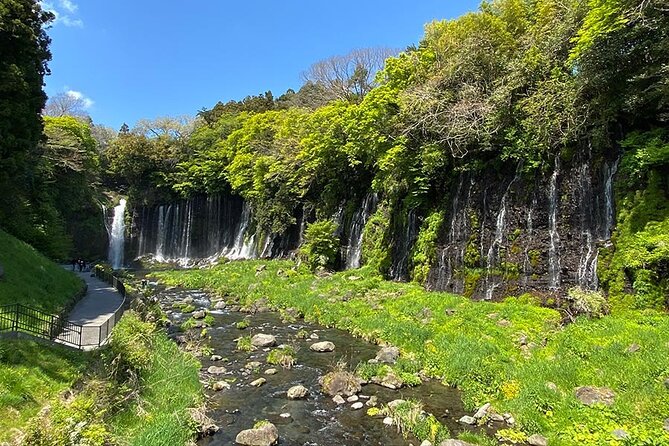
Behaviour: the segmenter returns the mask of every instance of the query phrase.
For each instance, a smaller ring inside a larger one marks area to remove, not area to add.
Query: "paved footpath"
[[[76,324],[84,326],[82,333],[82,345],[87,346],[97,345],[100,340],[100,326],[106,323],[123,302],[123,297],[112,287],[108,284],[93,276],[91,272],[75,273],[89,286],[86,295],[77,303],[68,316],[68,320]]]

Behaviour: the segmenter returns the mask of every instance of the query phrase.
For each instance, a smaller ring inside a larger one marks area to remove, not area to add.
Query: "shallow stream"
[[[320,390],[319,378],[335,368],[338,362],[345,361],[349,370],[354,370],[357,364],[375,357],[381,347],[356,338],[344,331],[306,323],[300,319],[294,323],[283,322],[278,313],[270,312],[250,314],[226,310],[209,310],[215,321],[208,329],[213,354],[224,358],[218,361],[211,361],[209,355],[201,358],[203,383],[226,380],[232,386],[221,391],[206,390],[208,414],[221,429],[215,434],[202,439],[197,443],[202,446],[234,445],[236,435],[242,430],[251,428],[257,420],[268,420],[277,426],[280,436],[279,445],[322,446],[346,445],[351,446],[405,446],[410,443],[417,445],[421,442],[409,435],[406,439],[393,427],[384,425],[381,417],[367,415],[367,405],[358,410],[351,409],[352,403],[338,405]],[[465,414],[458,391],[431,379],[416,387],[393,390],[374,384],[363,385],[359,400],[364,403],[372,396],[376,396],[380,405],[396,399],[410,399],[422,401],[426,411],[434,415],[448,427],[453,436],[464,430],[480,430],[456,422]],[[290,370],[266,362],[269,349],[259,349],[250,353],[236,350],[236,338],[258,333],[275,335],[278,344],[287,344],[296,348],[296,363]],[[177,289],[162,290],[157,296],[175,327],[191,315],[172,310],[172,303],[186,300],[196,307],[210,309],[211,301],[205,292]],[[300,400],[289,400],[286,396],[287,389],[299,384],[309,389],[308,398]],[[320,341],[332,341],[336,347],[332,353],[317,353],[310,350],[310,345]],[[215,376],[209,374],[206,369],[212,365],[226,367],[227,373]],[[248,328],[241,330],[235,327],[236,323],[245,319],[249,322]],[[261,377],[267,382],[258,388],[249,383]],[[244,367],[251,361],[261,362],[261,366],[251,370]],[[313,339],[298,339],[298,331],[306,331]],[[265,371],[271,368],[277,369],[276,375],[266,375]]]

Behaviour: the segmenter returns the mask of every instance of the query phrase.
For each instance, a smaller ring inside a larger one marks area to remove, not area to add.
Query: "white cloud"
[[[66,93],[68,96],[74,99],[81,101],[84,108],[84,109],[88,109],[90,108],[94,105],[94,101],[86,96],[82,93],[78,91],[74,90],[68,90]]]
[[[73,2],[70,0],[60,0],[59,2],[62,8],[66,10],[71,13],[75,13],[78,9],[78,5]]]
[[[53,22],[53,26],[60,24],[69,27],[81,27],[85,26],[82,20],[73,16],[78,11],[78,5],[71,0],[58,0],[59,4],[58,8],[52,1],[40,1],[39,3],[42,9],[50,12],[54,14],[55,18]]]

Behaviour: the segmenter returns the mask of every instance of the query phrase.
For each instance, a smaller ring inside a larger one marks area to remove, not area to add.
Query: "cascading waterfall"
[[[534,214],[537,207],[537,198],[536,193],[533,195],[531,204],[528,210],[526,224],[527,237],[524,249],[523,268],[523,283],[526,287],[532,271],[532,260],[530,257],[529,249],[532,243],[534,232]]]
[[[560,285],[560,263],[559,248],[560,240],[558,232],[559,199],[558,194],[557,182],[560,171],[559,154],[555,159],[555,167],[550,179],[549,188],[549,234],[550,238],[549,251],[549,266],[548,270],[549,278],[549,289],[557,289]]]
[[[125,232],[125,218],[126,200],[121,198],[118,205],[114,207],[114,211],[113,220],[109,237],[109,248],[108,259],[113,269],[118,269],[123,266],[124,256]]]
[[[613,162],[605,167],[605,171],[604,194],[605,198],[604,221],[604,228],[600,231],[603,239],[608,240],[611,238],[611,234],[615,223],[615,211],[614,204],[613,181],[615,175],[616,175],[620,159],[618,158]]]
[[[251,237],[247,239],[247,232],[251,219],[251,207],[245,202],[242,209],[241,217],[238,228],[235,235],[233,247],[224,255],[232,260],[248,258],[252,257],[252,252],[254,244],[255,234]]]
[[[499,249],[502,243],[506,228],[507,200],[510,190],[519,177],[518,172],[509,184],[501,199],[499,210],[496,218],[495,235],[489,247],[486,258],[485,300],[491,300],[495,290],[500,284],[497,280],[492,277],[491,274],[498,261],[499,253]]]
[[[417,229],[416,214],[416,209],[414,208],[408,211],[407,217],[404,230],[402,237],[397,246],[398,250],[394,256],[394,259],[390,268],[389,274],[392,279],[398,281],[407,279],[409,271],[408,270],[408,263],[410,250],[414,241],[415,241]]]
[[[345,252],[345,269],[351,269],[359,268],[361,263],[361,255],[364,229],[368,220],[375,210],[378,199],[376,194],[371,193],[366,195],[360,208],[355,213],[351,221],[350,227],[348,232],[349,236],[349,242]]]
[[[591,158],[589,150],[588,155],[583,159],[578,171],[578,179],[577,184],[580,197],[579,210],[579,216],[581,237],[581,250],[577,273],[577,284],[581,287],[587,289],[597,289],[598,284],[597,271],[598,250],[593,235],[592,228],[594,219],[593,216],[593,207],[594,202],[593,198],[590,171]]]

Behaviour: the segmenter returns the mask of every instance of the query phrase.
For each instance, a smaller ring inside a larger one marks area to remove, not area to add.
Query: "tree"
[[[58,117],[67,116],[80,117],[84,117],[88,116],[86,110],[86,102],[81,95],[70,91],[69,92],[61,93],[55,95],[48,100],[44,109],[43,113],[45,116]]]
[[[40,114],[45,104],[46,96],[42,89],[44,75],[49,73],[47,62],[52,58],[49,49],[50,40],[44,29],[54,18],[53,14],[42,10],[38,2],[31,0],[0,0],[0,191],[0,223],[8,230],[26,241],[33,242],[40,235],[27,223],[39,212],[31,204],[30,195],[32,171],[38,160],[37,146],[42,134],[42,122]]]
[[[345,55],[335,56],[316,62],[306,71],[302,75],[304,81],[323,86],[326,92],[332,99],[351,100],[358,100],[365,96],[375,85],[374,79],[377,72],[382,68],[387,58],[397,54],[397,50],[386,48],[364,48],[354,50]]]

